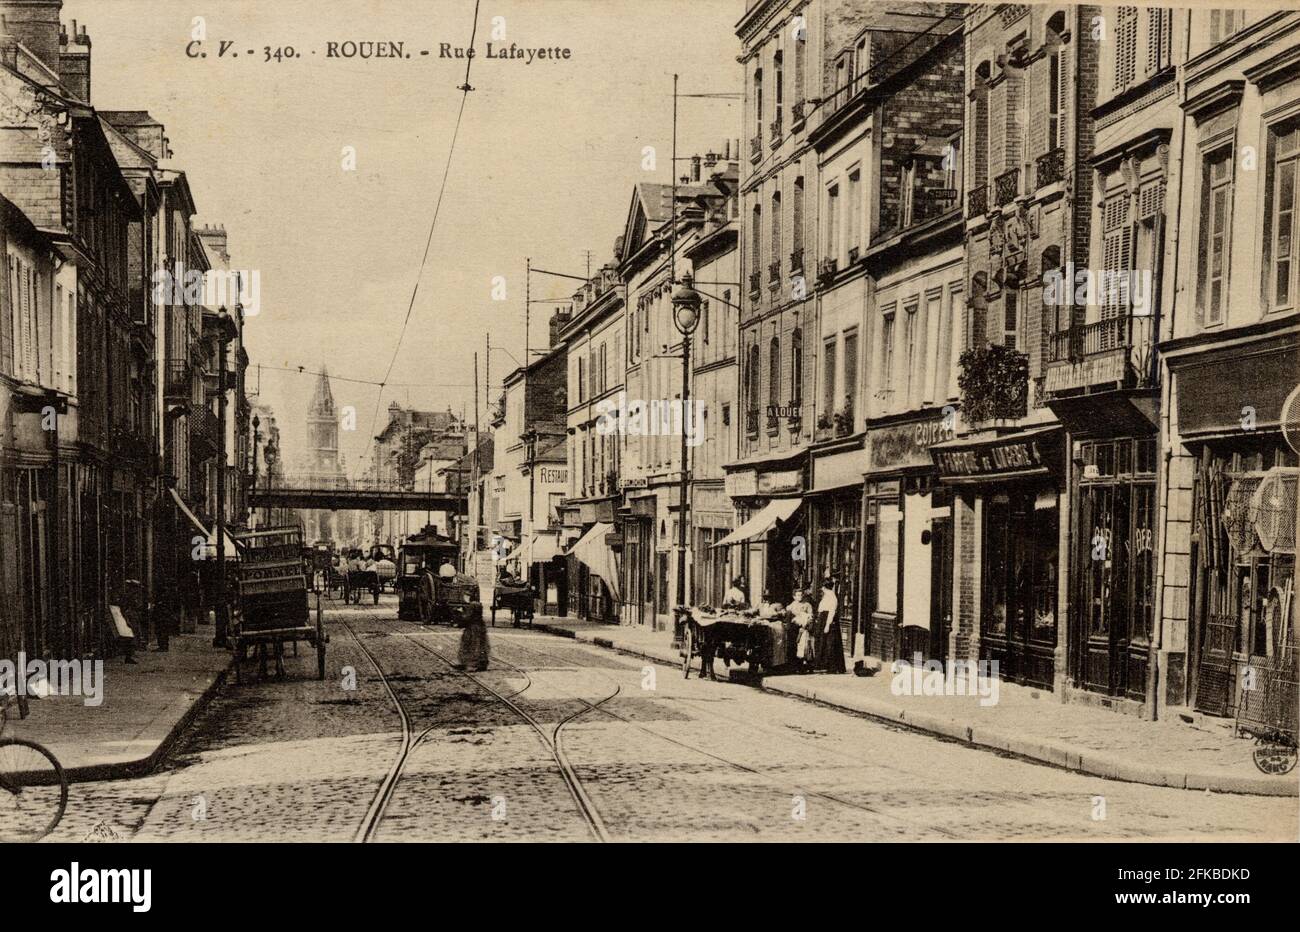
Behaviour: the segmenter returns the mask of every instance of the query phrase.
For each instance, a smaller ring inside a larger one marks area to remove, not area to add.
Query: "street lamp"
[[[218,325],[218,426],[219,430],[216,499],[216,518],[215,527],[217,570],[217,595],[216,620],[213,647],[226,648],[229,620],[225,551],[226,521],[225,515],[226,501],[226,448],[228,343],[236,336],[234,320],[223,306],[217,315]]]
[[[252,452],[252,474],[251,489],[253,494],[257,493],[258,466],[258,448],[260,441],[260,417],[254,413],[252,420],[253,433]],[[255,518],[256,514],[255,508],[250,508],[252,524],[256,524]]]
[[[685,584],[689,482],[687,460],[688,450],[687,419],[690,415],[690,389],[689,382],[691,337],[700,320],[701,296],[695,289],[692,275],[688,270],[673,290],[671,297],[674,325],[683,336],[682,351],[682,411],[681,464],[680,481],[677,572],[677,605],[681,607],[686,605],[686,588]]]

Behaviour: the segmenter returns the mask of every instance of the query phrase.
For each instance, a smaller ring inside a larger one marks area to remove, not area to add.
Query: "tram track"
[[[579,697],[574,697],[575,701],[587,703],[590,709],[627,725],[645,734],[761,779],[772,788],[772,778],[761,770],[676,738],[664,734],[606,708],[594,705]],[[848,800],[836,795],[817,791],[809,791],[802,794],[812,798],[820,799],[888,821],[922,831],[933,832],[952,839],[960,838],[958,833],[941,827],[926,825],[882,811],[880,808]],[[739,725],[787,740],[793,740],[811,745],[815,743],[796,735],[776,735],[770,730],[756,726],[751,722],[724,715],[713,710],[696,709],[732,725]],[[531,645],[510,641],[509,646],[528,651],[537,655],[564,662],[564,658]],[[521,673],[524,669],[497,653],[493,655],[495,660]],[[856,763],[870,763],[848,755],[840,755]],[[613,681],[612,677],[599,671],[590,671]],[[672,697],[690,701],[689,697]]]
[[[461,669],[447,656],[406,632],[395,631],[399,636],[442,661],[452,670],[473,682],[481,689],[494,697],[530,726],[550,753],[585,823],[595,840],[602,842],[610,842],[610,836],[604,820],[564,750],[562,733],[565,727],[590,711],[599,710],[602,705],[616,697],[622,690],[616,683],[613,692],[594,703],[574,697],[583,707],[561,719],[548,734],[546,726],[514,700],[523,690],[507,696],[469,671]],[[531,686],[532,679],[526,670],[508,662],[507,666],[524,676]]]
[[[412,754],[441,725],[433,725],[416,734],[410,713],[375,657],[349,622],[339,617],[338,622],[346,629],[376,673],[399,717],[401,725],[401,734],[398,755],[382,780],[354,836],[354,841],[365,843],[373,841]],[[512,693],[503,694],[481,682],[477,684],[504,703],[513,707],[513,700],[533,686],[533,680],[526,670],[515,668],[524,680],[523,685]],[[578,779],[571,769],[562,776],[571,793],[575,790],[569,781]],[[428,651],[435,654],[455,672],[460,673],[449,660],[436,652]],[[591,803],[584,791],[579,788],[582,798]],[[591,824],[587,810],[582,810],[585,819]],[[425,648],[419,642],[406,638],[418,647]],[[596,815],[596,821],[603,833],[603,824]],[[530,722],[536,729],[538,724]]]
[[[792,742],[815,749],[821,753],[830,753],[847,762],[856,765],[878,767],[887,766],[896,771],[900,779],[906,779],[908,772],[873,759],[867,759],[846,750],[826,747],[822,742],[759,724],[752,720],[728,715],[704,704],[705,700],[683,695],[674,695],[672,699],[690,704],[697,714],[706,715],[726,724],[730,727],[740,727],[781,741]],[[963,838],[959,833],[938,827],[919,825],[913,821],[883,813],[877,809],[840,798],[830,794],[810,793],[806,795],[822,798],[864,811],[901,824],[911,824],[953,838]],[[748,766],[732,761],[704,749],[659,733],[636,722],[626,720],[607,709],[600,709],[603,714],[621,719],[639,730],[743,770]],[[550,659],[564,661],[559,655],[519,641],[511,641],[509,645]],[[1008,798],[1002,803],[1013,804],[1029,817],[1038,815],[1040,809],[1033,804]],[[497,659],[509,666],[516,666],[498,655]]]
[[[351,625],[341,617],[338,622],[346,629],[375,671],[388,694],[401,722],[401,738],[397,757],[383,778],[354,836],[356,842],[367,843],[373,840],[412,750],[417,742],[413,737],[410,715],[375,656],[363,642]]]

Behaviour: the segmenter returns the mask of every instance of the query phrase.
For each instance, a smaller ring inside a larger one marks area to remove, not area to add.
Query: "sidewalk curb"
[[[135,760],[85,765],[67,768],[65,773],[70,784],[137,778],[150,774],[157,768],[175,746],[186,729],[204,708],[224,683],[233,665],[232,657],[221,669],[205,674],[207,681],[197,692],[187,690],[177,697],[166,710],[140,735],[138,740],[156,742],[154,750],[144,757]]]
[[[772,685],[760,680],[758,688],[766,692],[812,702],[977,747],[1006,753],[1038,763],[1088,775],[1125,782],[1198,791],[1207,791],[1246,795],[1300,797],[1300,780],[1272,779],[1262,776],[1190,772],[1130,761],[1104,752],[1076,745],[1016,735],[942,716],[918,712],[868,699],[828,699],[813,688]],[[637,648],[618,646],[609,638],[539,622],[537,630],[672,666],[680,666],[680,658],[663,651],[653,653]]]

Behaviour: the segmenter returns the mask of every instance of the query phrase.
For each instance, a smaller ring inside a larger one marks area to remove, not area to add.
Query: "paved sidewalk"
[[[1281,777],[1262,774],[1253,762],[1254,741],[1232,737],[1230,729],[1216,724],[1199,727],[1178,720],[1150,722],[1128,715],[1084,705],[1062,703],[1050,692],[1000,683],[996,705],[982,705],[978,696],[894,695],[889,664],[884,669],[872,677],[827,674],[766,676],[759,685],[765,690],[826,704],[939,736],[1102,777],[1152,785],[1221,792],[1286,796],[1300,796],[1300,767]],[[681,656],[671,645],[671,632],[586,622],[574,618],[537,618],[536,628],[679,667]],[[724,663],[715,664],[720,678],[727,674]],[[692,663],[693,675],[698,675],[699,660]]]
[[[158,765],[189,722],[224,679],[231,662],[231,652],[211,647],[212,627],[201,625],[197,633],[172,637],[169,652],[136,651],[137,665],[126,665],[120,655],[103,661],[102,704],[87,707],[82,696],[54,696],[30,701],[28,718],[19,721],[17,707],[11,706],[4,736],[38,741],[54,753],[73,782],[127,778],[147,773]]]

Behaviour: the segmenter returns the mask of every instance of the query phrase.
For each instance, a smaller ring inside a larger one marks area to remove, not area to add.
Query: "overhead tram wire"
[[[397,359],[413,310],[423,272],[426,266],[443,199],[451,165],[469,93],[474,89],[469,83],[470,70],[473,60],[472,56],[467,58],[464,83],[456,89],[463,92],[449,146],[447,157],[436,203],[419,269],[416,276],[411,296],[395,348],[382,380],[378,383],[380,387],[367,436],[367,445],[362,455],[355,463],[360,464],[368,455],[385,387]],[[480,0],[476,0],[469,48],[473,48],[477,28]]]

